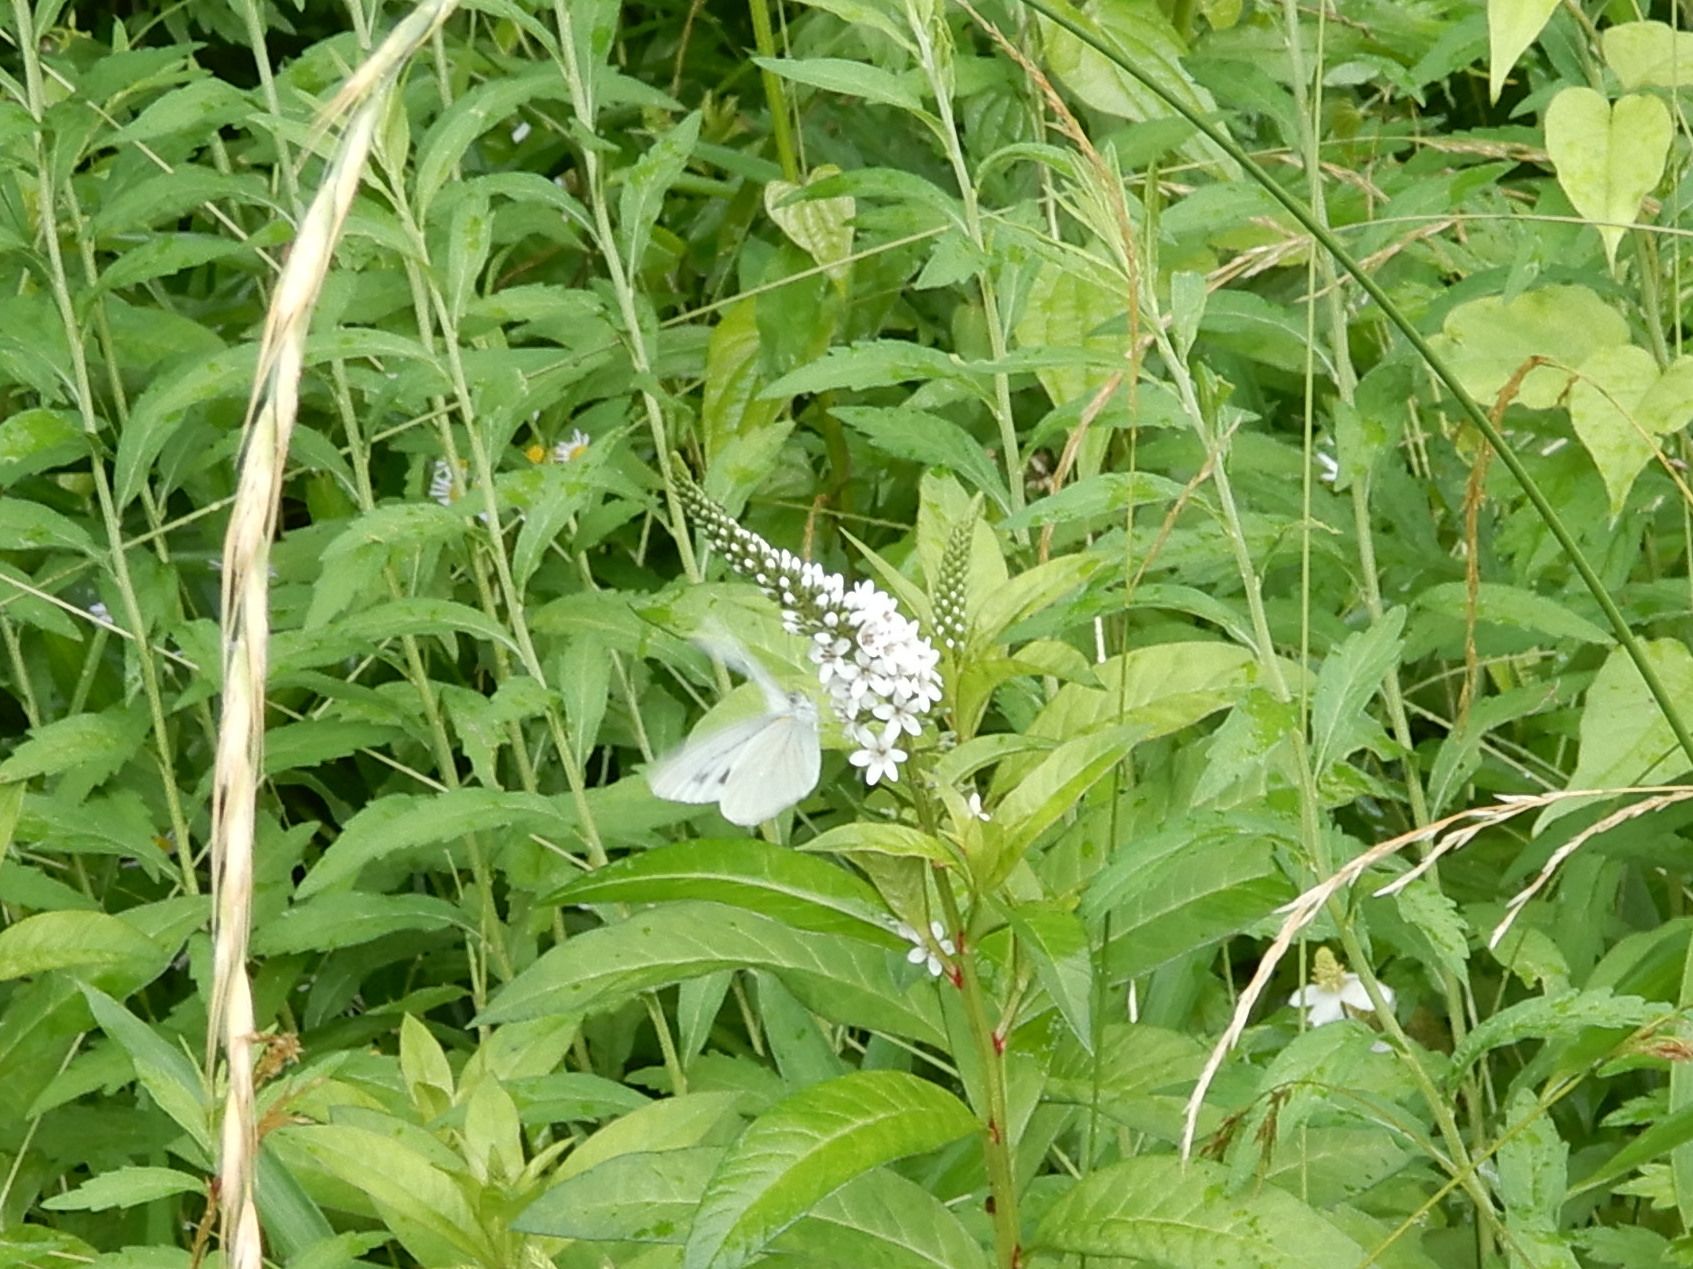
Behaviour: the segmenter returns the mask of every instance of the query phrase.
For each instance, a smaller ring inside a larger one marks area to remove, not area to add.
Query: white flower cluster
[[[683,502],[735,569],[750,578],[782,606],[784,629],[810,639],[809,655],[835,714],[856,746],[849,762],[862,770],[866,785],[895,781],[909,754],[900,742],[921,733],[922,719],[942,697],[938,652],[916,623],[902,613],[892,597],[867,580],[848,588],[843,577],[771,544],[737,524],[698,489],[682,485]]]

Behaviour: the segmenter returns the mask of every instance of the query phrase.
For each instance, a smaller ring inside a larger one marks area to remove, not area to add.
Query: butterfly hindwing
[[[746,741],[735,758],[719,806],[726,820],[747,828],[769,819],[802,800],[816,785],[820,774],[821,752],[814,711],[808,708],[767,716],[766,726]]]

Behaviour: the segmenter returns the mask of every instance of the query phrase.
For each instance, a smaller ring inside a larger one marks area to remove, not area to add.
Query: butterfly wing
[[[692,737],[679,749],[648,770],[648,785],[659,798],[683,803],[700,804],[719,801],[729,783],[744,749],[771,724],[772,716],[763,715],[733,723],[705,734]]]
[[[725,819],[745,828],[762,823],[802,800],[816,787],[820,775],[821,753],[816,713],[809,701],[789,699],[786,709],[766,717],[765,726],[743,742],[721,787],[720,810]]]
[[[719,620],[714,619],[693,636],[692,642],[703,650],[759,687],[766,700],[766,709],[772,714],[787,713],[789,706],[788,696],[765,667],[751,656],[746,649]]]

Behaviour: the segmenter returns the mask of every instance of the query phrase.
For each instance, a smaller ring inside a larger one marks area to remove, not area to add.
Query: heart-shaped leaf
[[[1628,95],[1612,105],[1592,89],[1577,86],[1558,93],[1545,114],[1546,147],[1560,183],[1576,210],[1599,229],[1611,265],[1626,227],[1634,222],[1643,200],[1662,176],[1672,134],[1670,113],[1659,99],[1641,94]]]
[[[1616,74],[1624,91],[1630,91],[1645,86],[1670,87],[1693,87],[1693,32],[1677,31],[1661,21],[1627,22],[1607,28],[1602,35],[1602,46],[1606,63]]]
[[[832,282],[844,295],[850,271],[848,258],[851,254],[854,236],[855,199],[850,196],[789,200],[802,187],[783,180],[771,180],[764,188],[765,211],[788,237],[826,271]],[[812,173],[811,182],[820,181],[837,174],[840,169],[823,164]]]
[[[1595,462],[1607,487],[1612,515],[1620,514],[1635,478],[1656,451],[1656,437],[1678,430],[1693,417],[1693,357],[1680,357],[1661,373],[1649,352],[1630,344],[1600,349],[1582,363],[1570,394],[1569,409],[1576,434]]]

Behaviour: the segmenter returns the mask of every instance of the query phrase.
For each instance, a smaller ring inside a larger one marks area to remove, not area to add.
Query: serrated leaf
[[[874,449],[892,458],[946,468],[964,478],[972,489],[989,495],[1002,510],[1009,510],[1009,500],[1003,478],[985,453],[981,444],[951,420],[919,409],[902,407],[836,406],[831,413],[866,438]]]
[[[284,955],[308,951],[329,951],[368,942],[402,930],[432,931],[467,924],[454,905],[443,899],[421,894],[396,895],[347,892],[326,894],[284,910],[258,926],[252,936],[252,951],[257,955]]]
[[[852,939],[797,930],[766,916],[710,903],[679,903],[637,913],[616,923],[577,935],[545,954],[502,989],[484,1012],[482,1022],[510,1022],[552,1014],[582,1014],[612,1008],[640,991],[727,969],[763,969],[777,974],[815,1010],[832,1018],[937,1043],[942,1039],[931,1000],[921,1002],[903,990],[894,976],[897,955]]]
[[[206,1182],[200,1177],[171,1168],[126,1166],[100,1173],[67,1192],[53,1195],[42,1201],[41,1206],[49,1210],[70,1211],[99,1211],[137,1206],[178,1194],[203,1192]]]
[[[207,1107],[207,1096],[194,1065],[183,1050],[174,1046],[117,1001],[96,988],[83,983],[80,989],[97,1024],[131,1059],[136,1077],[160,1108],[187,1133],[210,1165],[212,1133]]]
[[[1172,1156],[1142,1156],[1095,1171],[1070,1188],[1044,1215],[1033,1241],[1036,1251],[1076,1255],[1137,1258],[1175,1269],[1209,1269],[1220,1264],[1235,1269],[1353,1269],[1365,1261],[1366,1250],[1327,1221],[1320,1212],[1273,1186],[1237,1194],[1229,1184],[1229,1168],[1206,1160],[1182,1160]],[[1296,1241],[1287,1235],[1297,1229]]]
[[[62,549],[93,556],[97,550],[93,538],[79,523],[46,506],[12,495],[0,499],[0,540],[9,551]]]
[[[1668,1015],[1670,1007],[1631,996],[1618,996],[1607,988],[1564,992],[1523,1000],[1482,1019],[1454,1050],[1446,1079],[1454,1083],[1473,1062],[1492,1049],[1533,1039],[1548,1041],[1570,1038],[1586,1028],[1633,1029]]]
[[[1319,778],[1335,764],[1381,733],[1379,725],[1365,713],[1387,674],[1397,665],[1402,646],[1401,638],[1407,610],[1395,606],[1367,630],[1347,637],[1325,660],[1317,680],[1311,705],[1312,766]]]
[[[32,728],[29,734],[0,765],[0,782],[22,781],[82,768],[89,786],[98,785],[115,772],[136,753],[147,731],[147,722],[143,716],[122,709],[72,715]]]
[[[1119,519],[1130,509],[1171,501],[1182,493],[1182,483],[1148,472],[1102,472],[1067,485],[1057,492],[1036,500],[1014,515],[1007,516],[998,526],[1006,532],[1108,516]]]
[[[729,1150],[706,1189],[688,1237],[683,1262],[686,1269],[736,1269],[750,1262],[770,1240],[850,1179],[898,1158],[934,1151],[976,1130],[976,1118],[955,1096],[934,1084],[898,1071],[860,1071],[793,1093],[754,1121]]]
[[[355,879],[365,865],[386,859],[399,852],[449,841],[498,825],[503,835],[524,832],[545,832],[558,827],[559,809],[554,800],[540,795],[479,788],[462,788],[429,795],[392,795],[370,803],[353,816],[298,887],[297,897],[303,900]]]

